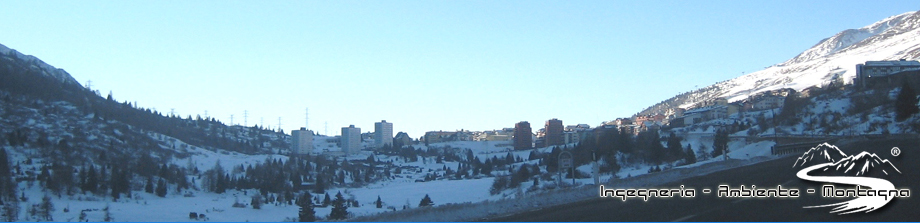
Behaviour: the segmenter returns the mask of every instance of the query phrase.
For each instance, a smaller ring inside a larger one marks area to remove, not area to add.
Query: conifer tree
[[[83,185],[82,184],[82,189],[86,192],[96,193],[96,189],[98,188],[98,182],[94,165],[90,165],[85,175],[86,179]]]
[[[107,222],[111,222],[115,220],[114,219],[110,212],[110,208],[108,204],[107,204],[105,208],[103,209],[104,213],[104,217],[103,221]]]
[[[154,192],[153,180],[152,177],[148,177],[148,178],[145,185],[145,192],[153,194]]]
[[[333,207],[330,213],[329,218],[335,220],[341,220],[346,219],[348,214],[347,210],[348,206],[347,207],[346,202],[341,192],[338,192],[335,197],[337,198],[331,202],[333,203]]]
[[[298,200],[297,198],[297,204],[300,208],[298,216],[300,222],[312,222],[316,220],[315,212],[314,207],[312,200],[312,196],[309,192],[305,192]]]
[[[322,203],[324,207],[328,207],[331,203],[331,201],[330,197],[328,193],[325,193],[325,195],[324,199]]]
[[[52,214],[55,210],[53,203],[51,201],[51,197],[46,195],[42,198],[42,202],[39,206],[37,212],[38,218],[44,221],[53,221],[53,220]]]
[[[2,220],[8,222],[17,221],[20,208],[19,205],[19,200],[17,197],[17,185],[12,176],[12,170],[10,166],[7,153],[5,149],[0,149],[0,203],[2,203]]]
[[[424,198],[420,201],[419,206],[419,207],[423,207],[432,206],[435,204],[433,202],[427,193]]]
[[[687,164],[692,164],[697,162],[696,155],[692,149],[690,144],[688,144],[688,145],[684,153],[685,153],[685,159]]]
[[[159,179],[156,190],[156,195],[160,197],[165,197],[167,193],[167,186],[168,186],[165,180],[161,178],[162,179]]]
[[[261,209],[261,208],[263,201],[262,197],[260,194],[256,194],[251,197],[251,204],[253,208],[254,209]]]
[[[914,114],[920,112],[920,108],[917,107],[918,101],[916,92],[905,82],[903,85],[895,103],[896,113],[896,121],[903,121],[905,120]]]

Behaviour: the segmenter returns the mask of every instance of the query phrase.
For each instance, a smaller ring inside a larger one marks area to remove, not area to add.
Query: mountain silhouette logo
[[[871,188],[873,196],[855,196],[856,198],[848,201],[824,205],[803,207],[808,208],[835,207],[829,213],[848,214],[862,212],[867,213],[879,209],[892,200],[893,196],[881,196],[878,192],[898,191],[890,181],[878,178],[901,173],[899,169],[886,159],[882,159],[878,155],[864,151],[856,155],[847,155],[835,146],[827,143],[823,143],[808,150],[793,163],[793,168],[806,167],[795,174],[801,179],[816,182],[855,185],[859,188]],[[810,175],[812,173],[821,175]]]

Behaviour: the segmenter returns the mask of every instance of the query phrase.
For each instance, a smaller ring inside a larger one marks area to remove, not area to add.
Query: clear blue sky
[[[413,138],[431,130],[487,130],[508,127],[519,121],[529,121],[536,131],[549,118],[560,118],[566,125],[584,123],[595,126],[602,121],[628,116],[671,96],[780,63],[844,29],[863,27],[884,18],[920,8],[918,2],[908,1],[321,1],[0,1],[0,43],[70,72],[81,84],[91,80],[93,88],[106,95],[110,90],[118,101],[127,100],[166,113],[172,108],[182,116],[207,113],[229,124],[231,115],[242,125],[244,109],[249,111],[248,124],[278,125],[279,116],[286,131],[304,126],[304,109],[310,107],[310,127],[322,134],[327,121],[329,135],[338,135],[342,126],[354,124],[365,132],[373,131],[373,123],[382,119],[394,123],[394,131],[407,131]]]

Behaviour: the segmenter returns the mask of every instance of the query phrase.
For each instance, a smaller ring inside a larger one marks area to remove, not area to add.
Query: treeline
[[[184,118],[174,115],[165,115],[152,109],[137,107],[137,103],[119,102],[114,99],[110,92],[106,98],[101,97],[97,92],[72,82],[59,80],[45,74],[38,64],[37,60],[25,61],[13,55],[13,50],[8,54],[0,54],[0,90],[8,92],[2,99],[8,102],[17,99],[27,101],[63,101],[74,105],[85,114],[93,114],[95,118],[102,120],[115,120],[145,130],[161,133],[178,139],[193,145],[217,148],[249,154],[264,153],[270,152],[263,149],[263,144],[267,142],[275,148],[285,148],[289,145],[282,140],[273,140],[262,135],[276,134],[279,138],[283,138],[283,134],[258,126],[244,130],[237,128],[229,127],[212,117],[194,117],[188,116]]]

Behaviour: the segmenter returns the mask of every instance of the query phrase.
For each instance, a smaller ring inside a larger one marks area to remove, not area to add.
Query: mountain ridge
[[[866,39],[872,36],[885,32],[894,25],[898,24],[906,17],[915,12],[907,12],[881,20],[870,25],[857,29],[848,29],[840,32],[831,37],[823,39],[813,46],[790,60],[780,63],[785,65],[795,63],[803,62],[835,53],[845,49]]]
[[[9,48],[1,43],[0,46],[0,54],[9,55],[23,60],[31,63],[37,67],[41,68],[45,75],[53,78],[66,84],[79,84],[79,82],[74,78],[69,73],[62,69],[58,68],[46,63],[40,59],[34,56],[24,54],[14,49]]]
[[[767,67],[761,70],[710,85],[663,100],[640,111],[636,115],[666,114],[668,110],[675,108],[690,109],[701,103],[721,97],[727,98],[729,102],[739,101],[759,93],[788,88],[799,91],[812,87],[819,87],[835,80],[850,84],[855,76],[855,65],[872,60],[915,60],[920,58],[920,11],[912,11],[886,18],[858,29],[848,29],[820,41],[815,45],[789,60]]]

